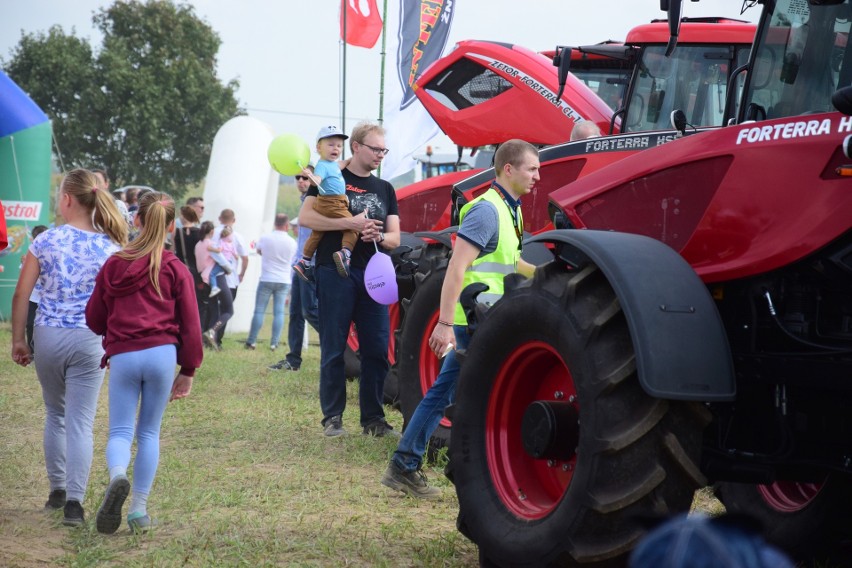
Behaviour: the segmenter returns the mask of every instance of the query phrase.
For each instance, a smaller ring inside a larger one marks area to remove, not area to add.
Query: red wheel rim
[[[395,359],[396,351],[396,330],[398,330],[400,321],[400,307],[399,302],[389,305],[389,310],[390,332],[388,350],[388,360],[390,365],[394,365],[396,361]]]
[[[780,481],[767,485],[759,485],[758,490],[767,505],[780,512],[789,513],[797,512],[809,505],[822,489],[823,484],[819,483],[801,483],[786,481]]]
[[[521,438],[521,421],[526,408],[535,400],[576,402],[576,390],[570,371],[553,347],[541,341],[533,341],[518,346],[502,364],[494,382],[487,409],[485,441],[488,464],[496,492],[509,511],[521,519],[534,520],[545,517],[557,506],[571,483],[576,465],[576,455],[567,461],[534,459],[524,450]]]
[[[399,303],[394,303],[389,308],[389,314],[390,332],[388,346],[388,359],[391,366],[395,363],[395,331],[398,329],[400,317]],[[347,345],[352,351],[357,353],[359,349],[359,342],[356,328],[354,323],[350,323],[349,333],[347,337]]]
[[[436,380],[441,368],[442,362],[432,351],[428,344],[430,336],[438,321],[440,312],[436,309],[431,315],[427,322],[423,336],[421,338],[418,355],[419,365],[419,373],[421,386],[421,390],[423,397]],[[451,427],[451,423],[448,419],[444,418],[440,422],[440,426]]]

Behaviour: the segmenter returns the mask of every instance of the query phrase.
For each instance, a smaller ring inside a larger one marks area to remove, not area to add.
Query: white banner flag
[[[383,114],[386,133],[386,145],[391,151],[383,161],[381,175],[382,179],[390,179],[408,172],[416,166],[413,154],[440,131],[438,126],[415,96],[412,87],[415,79],[433,62],[441,57],[447,42],[455,6],[455,0],[400,0],[389,2],[386,18],[388,40],[386,48],[387,57],[384,86],[385,93]]]

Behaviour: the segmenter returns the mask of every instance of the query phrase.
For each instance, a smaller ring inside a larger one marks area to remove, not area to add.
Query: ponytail
[[[168,234],[168,228],[175,219],[175,205],[173,200],[167,195],[161,192],[151,191],[142,196],[139,200],[139,207],[137,215],[141,225],[141,230],[138,236],[126,246],[123,250],[116,254],[123,259],[134,260],[150,255],[149,268],[149,275],[151,283],[158,295],[162,297],[159,281],[159,276],[165,242]]]
[[[96,230],[106,234],[112,241],[121,246],[126,245],[128,238],[128,231],[126,222],[115,204],[114,198],[104,189],[96,174],[86,169],[78,168],[68,172],[62,182],[62,190],[73,197],[82,206],[92,214],[93,225]]]
[[[93,214],[93,224],[95,228],[109,236],[111,240],[122,246],[126,244],[128,240],[128,224],[125,218],[120,212],[113,197],[104,189],[99,189],[95,193],[95,204]]]

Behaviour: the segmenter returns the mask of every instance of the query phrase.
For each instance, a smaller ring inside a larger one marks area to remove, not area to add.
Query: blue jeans
[[[273,316],[270,346],[278,346],[284,323],[286,298],[290,290],[290,284],[260,281],[257,286],[255,309],[248,337],[247,344],[256,344],[258,334],[263,323],[265,312],[271,296],[273,300]]]
[[[457,382],[460,371],[460,366],[456,359],[456,351],[452,350],[444,359],[441,370],[437,378],[415,410],[390,461],[401,471],[410,472],[420,469],[428,442],[443,417],[445,408],[454,401]],[[455,325],[454,330],[457,349],[466,349],[470,341],[466,326]]]
[[[146,349],[113,355],[110,360],[109,395],[109,437],[106,448],[106,459],[108,469],[118,466],[128,467],[131,459],[131,447],[135,435],[137,445],[137,455],[134,463],[133,494],[149,495],[158,468],[160,449],[160,430],[163,416],[168,403],[175,377],[176,349],[174,345],[168,344]]]
[[[365,426],[384,417],[383,398],[384,381],[389,369],[387,356],[389,337],[389,318],[387,306],[375,302],[367,293],[364,283],[364,268],[351,267],[349,278],[342,278],[333,265],[317,265],[315,274],[319,305],[321,355],[320,384],[319,392],[324,425],[330,418],[343,414],[346,404],[346,379],[344,371],[344,358],[350,322],[354,322],[358,330],[364,330],[359,335],[361,366],[359,397],[361,426]]]
[[[305,322],[307,321],[315,330],[319,331],[319,320],[317,296],[315,286],[294,275],[291,288],[290,311],[290,317],[288,329],[288,342],[289,352],[286,356],[286,361],[295,369],[300,368],[302,361],[301,355],[304,338]]]

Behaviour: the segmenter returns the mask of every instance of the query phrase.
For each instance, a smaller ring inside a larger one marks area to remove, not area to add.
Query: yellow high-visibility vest
[[[463,206],[460,212],[460,226],[471,206],[481,201],[488,201],[494,205],[498,213],[499,230],[497,247],[495,251],[477,258],[465,272],[462,289],[473,283],[480,282],[485,283],[490,288],[477,297],[479,303],[494,304],[503,294],[503,276],[517,271],[517,264],[520,257],[520,238],[517,233],[522,232],[523,224],[520,207],[516,208],[517,225],[508,204],[498,189],[492,186],[485,193]],[[455,308],[454,325],[467,325],[467,320],[461,305],[458,301]]]

